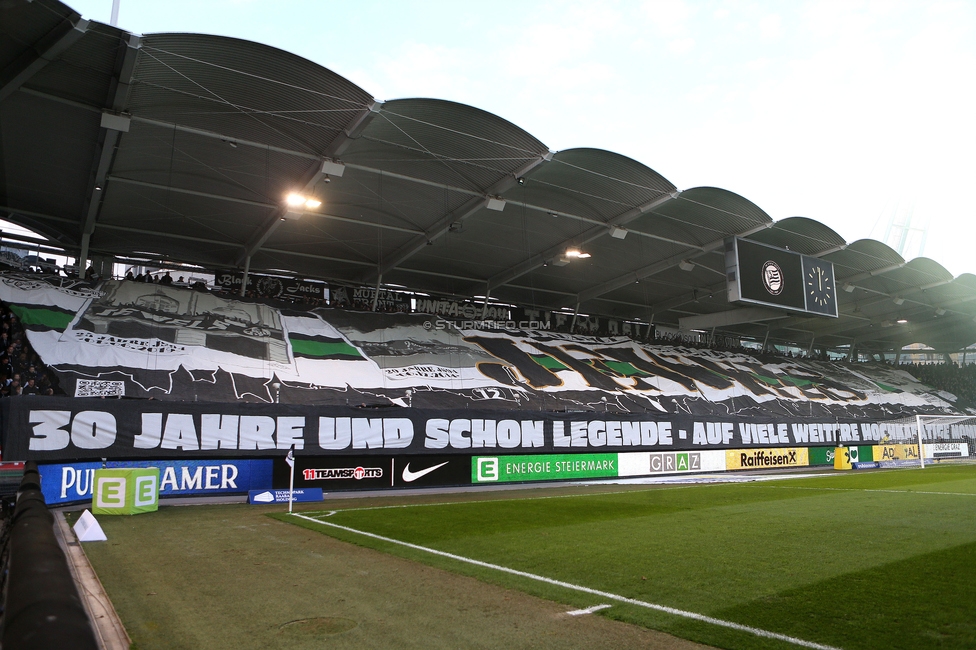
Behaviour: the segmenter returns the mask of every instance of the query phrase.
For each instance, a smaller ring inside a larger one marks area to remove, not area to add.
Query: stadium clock
[[[803,256],[804,289],[806,310],[815,313],[833,316],[837,315],[837,297],[833,274],[833,264],[814,258]]]
[[[821,266],[814,266],[808,275],[807,284],[808,291],[812,301],[821,306],[827,306],[831,300],[832,288],[831,280],[829,276]]]

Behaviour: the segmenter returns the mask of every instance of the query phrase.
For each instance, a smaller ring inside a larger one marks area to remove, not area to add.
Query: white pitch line
[[[677,616],[747,633],[755,636],[783,641],[795,645],[816,650],[841,650],[840,648],[817,643],[697,613],[639,600],[514,569],[426,547],[333,523],[319,520],[297,513],[289,513],[293,516],[324,526],[331,527],[378,540],[466,563],[572,590]]]
[[[598,605],[592,606],[588,608],[566,612],[569,616],[577,616],[590,614],[599,611],[613,607],[609,604],[602,604]]]
[[[943,492],[937,491],[909,490],[883,489],[853,488],[825,487],[795,486],[783,485],[763,485],[759,487],[765,487],[779,489],[806,490],[817,491],[843,491],[866,492],[880,493],[903,494],[946,495],[951,496],[963,496],[976,497],[976,493]]]

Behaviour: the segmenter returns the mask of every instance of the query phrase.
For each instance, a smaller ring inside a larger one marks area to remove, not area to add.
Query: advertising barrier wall
[[[688,414],[570,413],[512,411],[508,417],[497,411],[458,410],[444,411],[409,408],[376,409],[269,404],[94,400],[57,397],[28,397],[2,401],[4,458],[45,462],[94,459],[245,457],[267,457],[291,448],[309,455],[462,455],[491,454],[614,453],[630,451],[698,451],[708,449],[766,448],[773,449],[877,442],[889,432],[913,428],[890,422],[822,422],[796,418],[750,418],[693,416]]]
[[[726,469],[730,470],[747,469],[771,469],[789,467],[799,467],[809,465],[808,449],[804,448],[773,448],[775,449],[730,450],[726,451]]]
[[[918,445],[894,444],[876,445],[872,447],[872,460],[880,462],[908,460],[918,461]]]
[[[924,455],[926,459],[941,460],[941,459],[962,458],[969,456],[969,446],[965,443],[938,443],[934,444],[923,444]]]
[[[476,457],[472,459],[471,483],[540,481],[553,480],[618,477],[618,454],[567,454],[560,455],[503,456],[493,457]]]
[[[693,472],[705,472],[726,471],[726,452],[719,450],[698,452],[673,452],[623,453],[618,455],[620,468],[619,473],[620,477]]]
[[[164,497],[216,495],[221,494],[242,494],[254,489],[266,489],[272,486],[272,460],[257,460],[123,461],[108,461],[105,465],[107,469],[154,468],[159,469],[159,496]],[[53,505],[92,500],[95,471],[102,468],[102,462],[66,464],[40,464],[38,468],[41,476],[41,486],[47,505]]]
[[[421,457],[399,456],[295,456],[295,488],[321,488],[325,491],[424,487],[465,485],[471,483],[470,458],[458,456],[425,455]],[[275,463],[273,485],[277,488],[284,488],[288,486],[290,468],[283,460]]]

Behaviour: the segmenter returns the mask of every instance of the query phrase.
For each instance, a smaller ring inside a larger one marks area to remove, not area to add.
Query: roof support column
[[[378,303],[378,298],[382,281],[382,274],[378,275],[371,311],[376,312]]]
[[[110,106],[102,111],[101,124],[102,129],[100,145],[96,151],[88,189],[88,198],[84,213],[85,217],[82,227],[83,249],[82,261],[87,261],[88,245],[95,228],[98,215],[105,194],[109,171],[122,133],[129,131],[131,119],[127,114],[123,113],[135,68],[135,63],[142,39],[135,35],[131,35],[117,61],[117,72],[107,102]]]
[[[250,267],[251,258],[249,254],[244,260],[244,265],[242,281],[240,290],[239,295],[244,298],[245,295],[246,287],[248,282]]]
[[[482,313],[481,320],[483,320],[487,317],[488,304],[490,296],[490,288],[486,286],[486,290],[484,300]]]
[[[83,233],[81,240],[81,248],[77,262],[78,272],[78,278],[84,278],[85,276],[89,252],[90,238],[90,233]]]

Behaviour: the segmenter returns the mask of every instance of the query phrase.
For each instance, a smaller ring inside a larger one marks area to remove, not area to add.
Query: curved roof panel
[[[835,273],[839,280],[844,280],[850,277],[865,273],[869,274],[884,269],[903,264],[905,260],[895,251],[885,244],[876,240],[862,239],[849,244],[845,249],[828,254],[823,257],[835,265]]]
[[[597,148],[571,148],[553,154],[539,139],[513,123],[478,108],[440,99],[416,98],[377,102],[368,92],[334,72],[291,53],[249,41],[196,34],[134,34],[86,20],[56,0],[0,4],[0,97],[0,215],[53,237],[73,255],[124,257],[136,251],[162,261],[187,261],[210,267],[289,271],[310,277],[360,284],[398,283],[419,291],[472,296],[485,294],[532,308],[578,307],[585,313],[649,319],[674,326],[686,315],[708,316],[736,308],[726,300],[724,240],[736,235],[834,262],[841,314],[835,319],[788,315],[770,323],[747,322],[726,331],[745,335],[774,336],[892,347],[909,336],[952,346],[976,341],[976,276],[953,277],[936,262],[924,258],[908,261],[882,242],[864,239],[849,244],[824,224],[799,216],[775,222],[758,205],[726,189],[698,187],[679,192],[670,181],[637,160]],[[288,213],[282,199],[293,190],[315,197],[322,205]],[[585,260],[565,256],[574,247],[593,255]]]
[[[547,147],[525,131],[500,117],[477,108],[454,102],[436,99],[401,99],[386,102],[361,135],[342,156],[345,162],[483,194],[502,177],[512,174],[529,162],[548,152]]]
[[[298,56],[269,46],[233,38],[193,34],[150,34],[142,39],[127,108],[131,115],[220,133],[228,137],[257,141],[314,155],[325,149],[357,113],[361,112],[373,99],[368,93],[339,75]]]
[[[749,239],[781,248],[787,248],[808,255],[814,256],[846,246],[846,241],[831,228],[817,221],[804,217],[791,217],[776,222],[769,228],[750,236]]]

